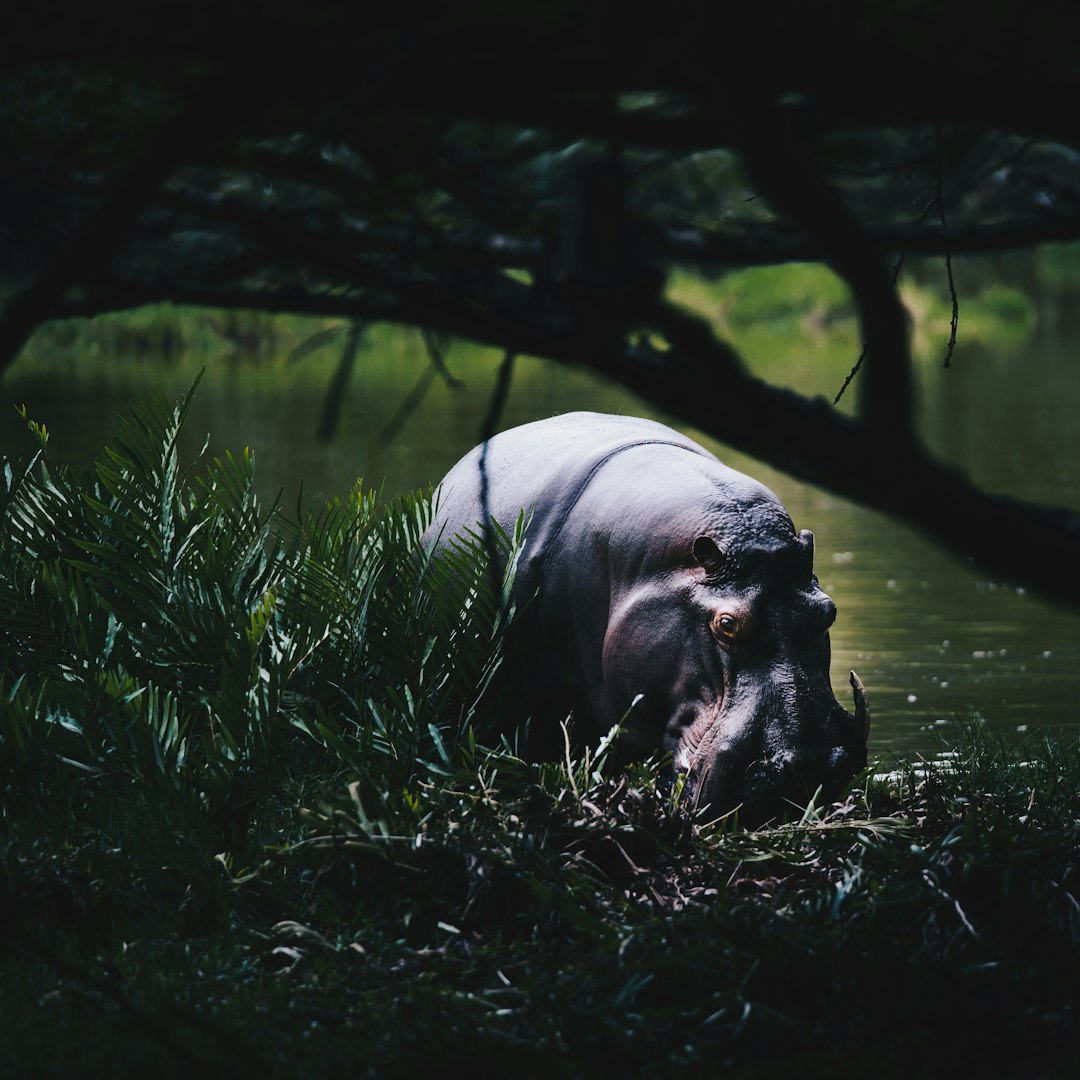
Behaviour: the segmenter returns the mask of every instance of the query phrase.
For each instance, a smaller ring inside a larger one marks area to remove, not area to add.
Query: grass
[[[198,475],[174,450],[189,401],[136,409],[85,477],[49,468],[46,434],[31,424],[31,452],[0,470],[0,921],[0,1033],[7,1069],[19,1076],[323,1076],[333,1070],[392,1077],[445,1066],[528,1075],[638,1075],[721,1068],[750,1076],[942,1073],[988,1065],[996,1075],[1071,1076],[1075,1064],[1080,858],[1080,754],[1074,742],[997,740],[976,724],[955,725],[947,766],[915,761],[882,780],[861,776],[842,803],[754,833],[729,820],[703,828],[650,761],[619,774],[598,747],[543,766],[522,761],[500,736],[498,671],[509,581],[492,582],[482,545],[463,544],[445,563],[427,563],[417,544],[431,511],[419,494],[384,505],[371,492],[292,514],[260,507],[251,493],[251,457],[226,457]],[[501,538],[511,555],[521,536]]]

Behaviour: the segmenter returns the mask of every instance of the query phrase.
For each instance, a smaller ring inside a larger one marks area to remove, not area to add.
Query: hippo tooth
[[[870,719],[870,712],[863,684],[860,678],[854,671],[850,671],[849,676],[855,702],[855,719],[862,738],[866,739],[868,734]]]

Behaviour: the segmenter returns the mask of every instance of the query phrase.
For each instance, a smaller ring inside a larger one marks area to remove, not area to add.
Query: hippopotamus
[[[830,629],[837,608],[813,574],[813,534],[796,530],[786,509],[766,486],[726,466],[696,442],[659,422],[628,416],[573,412],[503,431],[467,453],[441,481],[425,545],[443,548],[459,533],[483,534],[493,521],[510,533],[523,510],[528,520],[512,590],[517,609],[504,663],[513,685],[507,723],[529,718],[526,754],[535,760],[560,756],[564,738],[561,722],[572,716],[573,737],[580,745],[595,742],[619,724],[612,750],[622,765],[658,753],[669,759],[671,776],[684,776],[684,793],[707,820],[736,811],[745,826],[780,819],[818,795],[818,806],[834,798],[865,765],[869,712],[862,684],[853,671],[854,714],[841,707],[830,686]],[[495,560],[506,558],[491,544]]]

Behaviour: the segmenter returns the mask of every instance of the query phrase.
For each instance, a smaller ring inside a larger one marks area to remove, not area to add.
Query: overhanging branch
[[[704,320],[670,304],[658,302],[653,310],[639,312],[641,325],[651,325],[674,346],[666,352],[641,339],[631,342],[613,335],[610,325],[544,313],[527,286],[510,282],[499,307],[450,299],[437,286],[421,282],[396,293],[356,293],[350,296],[283,291],[270,302],[263,296],[257,306],[281,311],[337,315],[418,325],[470,339],[501,351],[538,356],[591,369],[627,387],[650,403],[719,440],[810,483],[891,514],[994,575],[1035,589],[1053,598],[1080,606],[1080,514],[981,491],[958,470],[934,460],[919,445],[890,443],[870,426],[844,417],[820,398],[812,400],[749,375],[732,347],[716,339]],[[248,292],[171,286],[167,295],[135,286],[113,297],[114,306],[138,305],[169,298],[182,303],[251,308],[255,300]],[[92,297],[94,311],[106,304],[105,296]],[[78,304],[70,303],[68,314],[80,313]]]

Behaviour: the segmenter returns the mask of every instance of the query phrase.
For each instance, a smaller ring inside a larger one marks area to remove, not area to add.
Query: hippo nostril
[[[769,768],[784,770],[790,767],[793,763],[794,759],[794,754],[790,751],[787,750],[775,752],[762,759],[762,763]]]
[[[776,786],[783,785],[787,779],[798,771],[796,757],[791,751],[783,751],[774,753],[758,761],[748,775],[759,784]]]
[[[829,768],[832,775],[838,778],[841,783],[845,783],[866,766],[866,749],[864,745],[855,748],[839,746],[832,749],[829,756]]]
[[[852,771],[852,755],[845,747],[834,747],[829,755],[829,767],[832,772],[836,773]]]
[[[763,761],[755,779],[760,783],[762,788],[785,800],[798,800],[810,796],[820,784],[820,762],[815,766],[813,759],[804,754],[787,751],[772,754]]]

